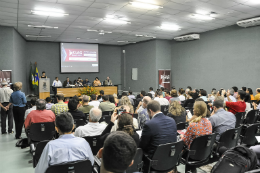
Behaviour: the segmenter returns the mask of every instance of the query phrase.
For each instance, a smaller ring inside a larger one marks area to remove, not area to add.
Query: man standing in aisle
[[[109,76],[108,76],[105,81],[105,85],[113,85],[112,82],[112,81]]]
[[[2,88],[0,88],[0,97],[1,115],[1,130],[2,134],[7,134],[6,129],[6,118],[8,115],[8,134],[13,133],[12,128],[13,130],[13,107],[12,103],[8,109],[7,105],[9,104],[10,97],[13,92],[13,90],[7,87],[8,83],[6,81],[2,81],[1,86],[2,84]]]

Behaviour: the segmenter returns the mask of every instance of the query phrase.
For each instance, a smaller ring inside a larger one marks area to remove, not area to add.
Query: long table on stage
[[[57,88],[57,94],[63,94],[65,98],[66,97],[72,97],[79,94],[78,93],[78,92],[80,88]],[[118,94],[118,87],[116,86],[103,86],[99,87],[95,87],[95,88],[98,92],[99,95],[99,91],[102,90],[104,91],[105,95],[111,95],[115,94],[113,93]]]

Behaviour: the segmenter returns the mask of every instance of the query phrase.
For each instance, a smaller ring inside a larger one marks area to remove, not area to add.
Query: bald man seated
[[[148,121],[150,120],[147,110],[147,106],[148,104],[151,100],[152,99],[148,96],[145,96],[143,99],[142,106],[143,110],[142,111],[138,113],[139,123],[140,121],[140,127],[143,128],[144,124]]]
[[[89,113],[89,123],[83,126],[78,127],[76,130],[74,135],[78,137],[93,136],[101,135],[102,131],[103,132],[107,125],[102,123],[97,122],[100,120],[100,119],[102,115],[102,111],[98,108],[92,108]]]

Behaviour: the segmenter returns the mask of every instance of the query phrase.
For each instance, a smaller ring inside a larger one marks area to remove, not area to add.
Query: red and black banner
[[[159,72],[159,88],[164,87],[166,89],[170,90],[171,88],[171,70],[161,70],[157,71]]]
[[[2,81],[7,81],[8,85],[10,83],[12,83],[12,78],[11,71],[0,71],[0,88],[1,86]]]

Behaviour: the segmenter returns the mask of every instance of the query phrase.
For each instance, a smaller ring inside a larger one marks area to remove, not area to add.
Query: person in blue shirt
[[[13,103],[13,113],[15,125],[15,138],[17,139],[21,139],[21,135],[24,122],[24,118],[26,109],[25,108],[27,101],[24,93],[22,92],[21,91],[22,87],[22,83],[20,82],[16,82],[14,85],[14,91],[11,95],[8,106],[7,105],[8,109]]]
[[[48,142],[43,151],[35,170],[35,173],[45,173],[45,172],[50,165],[62,164],[81,160],[85,160],[87,159],[91,161],[92,165],[94,164],[94,157],[88,142],[84,139],[83,138],[75,137],[72,133],[73,128],[74,130],[74,121],[72,115],[68,112],[63,112],[65,113],[58,114],[56,117],[55,123],[56,127],[55,126],[56,131],[61,135],[58,139]]]

